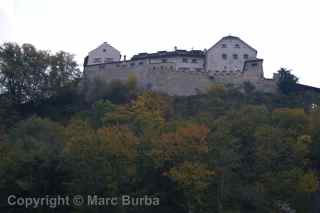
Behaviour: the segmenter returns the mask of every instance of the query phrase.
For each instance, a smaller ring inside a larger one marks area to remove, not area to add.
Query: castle
[[[121,61],[120,52],[106,42],[95,49],[90,51],[84,62],[84,75],[86,80],[92,83],[97,79],[107,83],[116,80],[127,81],[130,76],[135,76],[139,87],[165,93],[172,95],[185,96],[198,94],[207,91],[212,85],[216,83],[228,85],[232,85],[241,89],[246,82],[250,82],[258,90],[263,92],[272,93],[277,92],[276,76],[272,79],[265,79],[263,71],[263,59],[257,58],[257,51],[238,37],[232,36],[226,36],[221,39],[208,50],[182,50],[175,48],[175,51],[161,51],[154,53],[140,53],[127,60],[125,55]]]

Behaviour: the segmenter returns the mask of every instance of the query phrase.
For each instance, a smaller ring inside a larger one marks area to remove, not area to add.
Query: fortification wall
[[[198,94],[207,91],[209,87],[215,83],[230,84],[237,86],[242,86],[245,81],[249,81],[260,91],[273,93],[276,92],[276,84],[273,80],[269,80],[262,78],[248,78],[243,72],[230,72],[226,73],[222,72],[220,73],[200,71],[184,71],[176,69],[175,63],[146,64],[139,66],[132,66],[123,62],[121,63],[117,63],[88,66],[85,69],[85,75],[88,80],[88,85],[93,84],[96,79],[109,83],[114,80],[127,81],[130,76],[135,76],[139,87],[169,94],[170,95],[186,96]]]
[[[150,64],[138,67],[122,66],[117,67],[116,64],[101,66],[87,66],[85,69],[85,74],[90,83],[94,83],[95,79],[101,80],[107,83],[116,80],[127,81],[129,76],[135,76],[139,87],[149,89],[160,92],[166,93],[170,95],[175,95],[184,96],[193,95],[198,93],[207,91],[208,88],[212,85],[212,81],[207,74],[203,72],[191,71],[177,71],[174,63],[160,63],[158,64]]]

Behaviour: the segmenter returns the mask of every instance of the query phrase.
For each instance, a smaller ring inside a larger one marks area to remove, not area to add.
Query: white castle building
[[[134,56],[128,61],[125,56],[121,61],[121,55],[119,51],[106,42],[90,52],[85,59],[84,66],[85,75],[89,81],[98,80],[108,82],[115,80],[126,81],[130,75],[136,76],[139,86],[144,88],[167,93],[171,95],[193,95],[206,90],[214,83],[232,84],[236,86],[240,87],[246,82],[250,82],[259,90],[266,92],[276,92],[276,84],[274,80],[264,78],[262,63],[263,59],[258,59],[256,50],[238,37],[232,36],[226,36],[221,39],[208,50],[182,50],[176,49],[173,51],[161,51],[154,53],[140,53]]]

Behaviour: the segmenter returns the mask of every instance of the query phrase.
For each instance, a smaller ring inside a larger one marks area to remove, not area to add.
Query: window
[[[237,54],[233,54],[233,59],[238,59],[238,55]]]
[[[248,54],[244,54],[243,57],[244,59],[248,59]]]
[[[94,63],[101,63],[101,58],[94,58]]]
[[[222,54],[222,57],[225,61],[227,58],[227,54]]]
[[[197,63],[197,59],[192,59],[192,63]]]
[[[235,48],[240,48],[240,45],[239,44],[235,44]]]
[[[162,59],[162,63],[167,63],[167,59]]]
[[[256,67],[257,65],[257,63],[252,63],[251,65],[252,67]]]
[[[103,52],[106,52],[106,49],[103,49]]]
[[[144,64],[141,60],[139,63],[139,65],[143,65]]]
[[[110,62],[114,61],[113,60],[112,58],[105,58],[104,61],[105,63]]]
[[[184,58],[182,59],[183,63],[188,63],[188,59],[186,58]]]
[[[135,66],[135,63],[130,63],[130,66]]]
[[[191,70],[189,68],[185,67],[180,67],[178,70],[183,72]]]
[[[228,46],[226,44],[221,44],[223,45],[220,47],[225,48]]]

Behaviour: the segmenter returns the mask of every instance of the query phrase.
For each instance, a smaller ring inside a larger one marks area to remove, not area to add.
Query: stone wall
[[[188,70],[190,71],[177,70],[176,63],[168,63],[146,64],[139,66],[130,66],[130,62],[122,62],[120,63],[116,63],[86,66],[84,73],[88,85],[93,85],[96,79],[109,83],[114,80],[127,81],[129,76],[135,76],[139,87],[165,93],[171,95],[186,96],[198,94],[207,91],[209,87],[216,83],[231,84],[238,86],[242,86],[245,81],[249,81],[255,86],[257,90],[265,92],[274,93],[277,89],[275,81],[266,79],[257,75],[255,76],[245,72],[219,73],[200,71]]]

